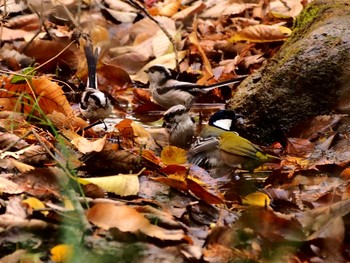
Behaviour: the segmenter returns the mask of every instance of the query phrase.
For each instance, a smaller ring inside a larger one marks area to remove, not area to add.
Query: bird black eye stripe
[[[163,116],[164,120],[169,121],[175,117],[175,116],[179,116],[187,112],[187,109],[183,108],[185,109],[179,109],[175,111],[170,112],[166,114]]]
[[[106,105],[102,105],[100,98],[98,97],[94,94],[93,93],[90,97],[95,101],[95,103],[98,107],[105,108]]]

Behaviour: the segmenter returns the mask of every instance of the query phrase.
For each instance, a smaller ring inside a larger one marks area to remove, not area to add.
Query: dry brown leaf
[[[287,138],[287,140],[286,153],[293,156],[302,157],[309,157],[313,152],[315,148],[314,144],[309,141],[308,139],[296,138]]]
[[[4,128],[6,130],[13,130],[14,127],[19,127],[23,128],[25,127],[29,128],[30,125],[26,122],[26,116],[25,116],[21,113],[19,113],[11,111],[7,111],[3,110],[4,111],[0,111],[0,127]]]
[[[56,197],[60,197],[61,187],[68,183],[68,178],[62,170],[58,168],[35,168],[37,169],[27,172],[23,173],[13,178],[13,181],[26,191],[28,194],[39,197],[42,196]]]
[[[135,122],[132,122],[131,125],[133,132],[135,136],[135,141],[139,147],[141,147],[147,149],[155,149],[157,146],[154,141],[153,138],[150,133],[144,127],[139,124]]]
[[[180,20],[188,18],[195,15],[196,14],[200,13],[201,11],[205,9],[206,5],[201,1],[196,1],[195,3],[187,7],[179,12],[175,13],[172,17],[172,19],[176,20]]]
[[[295,18],[301,12],[303,8],[302,1],[300,0],[284,0],[284,2],[278,1],[271,1],[270,4],[270,11],[272,15],[278,18]]]
[[[24,38],[29,40],[30,39],[34,36],[35,33],[31,32],[28,32],[21,29],[11,29],[4,27],[2,27],[2,31],[1,38],[2,41],[13,41],[19,39],[24,39]]]
[[[108,175],[113,175],[117,173],[122,173],[126,174],[131,171],[138,172],[141,168],[141,156],[135,154],[130,151],[126,150],[116,150],[108,145],[111,145],[107,142],[105,149],[100,152],[94,152],[87,155],[86,157],[88,161],[80,169],[85,171],[89,174],[94,176],[101,175],[105,176]]]
[[[23,172],[27,172],[35,169],[35,167],[12,159],[13,160],[11,160],[14,165],[19,171],[23,173]]]
[[[38,163],[36,162],[47,160],[48,158],[46,150],[41,146],[32,144],[27,147],[22,149],[15,152],[7,151],[0,154],[0,158],[2,159],[8,156],[27,163]]]
[[[106,142],[107,136],[106,134],[103,138],[101,138],[94,140],[89,140],[83,137],[77,137],[72,140],[71,143],[76,146],[79,151],[84,154],[92,152],[99,152],[103,149]]]
[[[131,83],[131,80],[129,74],[123,69],[114,65],[104,64],[102,66],[98,68],[98,75],[100,76],[99,81],[100,86],[105,87],[109,86],[112,87],[116,87],[117,90],[121,88],[125,88],[127,85]],[[112,96],[116,96],[118,94],[115,94],[111,93]]]
[[[157,238],[163,240],[181,240],[185,238],[184,232],[181,230],[167,230],[158,226],[151,224],[143,215],[138,212],[133,208],[126,206],[117,206],[113,204],[109,203],[100,203],[93,206],[87,213],[87,218],[90,222],[103,229],[108,230],[112,228],[117,228],[123,232],[129,232],[136,233],[141,232],[149,236]]]
[[[245,11],[245,10],[252,9],[252,8],[257,6],[257,4],[250,4],[243,2],[235,3],[234,1],[228,0],[217,0],[215,1],[211,1],[212,5],[211,6],[207,6],[206,10],[200,14],[200,17],[204,17],[217,18],[224,15],[229,15],[231,16],[236,15]]]
[[[12,133],[10,133],[0,132],[0,149],[3,149],[9,146],[10,145],[12,145],[13,148],[20,149],[21,149],[28,146],[29,145],[27,142],[16,135]]]
[[[73,115],[67,116],[61,112],[54,111],[46,116],[52,121],[56,128],[60,129],[68,129],[81,130],[88,126],[89,125],[86,121],[79,117]]]
[[[71,45],[70,47],[57,57],[53,58],[62,51],[72,41],[67,37],[61,37],[51,41],[45,40],[35,40],[27,47],[23,53],[29,57],[35,58],[33,59],[40,64],[47,63],[41,68],[48,72],[55,72],[58,67],[62,69],[69,67],[70,70],[74,71],[78,65],[78,61],[80,57],[84,57],[83,53],[77,48],[77,45]],[[46,52],[39,52],[44,50]]]
[[[6,77],[1,78],[4,84],[2,91],[0,91],[0,103],[6,110],[17,111],[23,111],[28,114],[29,113],[33,114],[33,109],[34,101],[37,101],[39,106],[46,115],[55,111],[61,112],[67,116],[69,116],[73,114],[71,107],[64,94],[61,87],[57,83],[52,81],[43,75],[42,77],[32,78],[27,83],[21,84],[11,84],[11,79]],[[23,94],[27,94],[31,99],[26,98]]]
[[[14,194],[19,194],[23,192],[23,188],[19,186],[19,185],[15,183],[10,180],[3,177],[0,177],[0,191],[1,193]]]
[[[268,42],[282,41],[286,40],[289,35],[291,34],[291,30],[288,28],[283,26],[277,25],[253,25],[255,26],[251,26],[247,27],[240,31],[235,34],[228,40],[231,42],[245,41],[261,43]]]

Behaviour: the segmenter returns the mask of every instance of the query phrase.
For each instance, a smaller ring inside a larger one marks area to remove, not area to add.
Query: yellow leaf
[[[50,250],[51,256],[51,260],[56,263],[63,263],[70,262],[71,259],[73,254],[73,246],[65,244],[61,244],[57,245]]]
[[[71,211],[75,210],[75,209],[70,199],[69,199],[65,197],[63,197],[63,200],[64,208],[68,210],[73,210]]]
[[[94,152],[92,151],[97,152],[103,151],[102,150],[106,142],[106,140],[107,136],[105,135],[104,137],[93,141],[91,140],[87,140],[86,138],[82,137],[77,137],[72,140],[71,143],[76,146],[79,151],[85,154],[87,153]]]
[[[232,36],[229,40],[229,42],[245,41],[261,43],[266,42],[284,41],[291,33],[292,31],[288,28],[283,26],[277,25],[254,25],[245,28],[239,32],[238,32]]]
[[[45,207],[44,203],[43,203],[38,199],[34,197],[30,197],[26,199],[21,202],[27,204],[30,208],[35,209],[44,209]],[[47,211],[41,211],[41,213],[45,215],[46,216],[47,216],[49,212]]]
[[[168,146],[164,147],[161,153],[161,158],[164,164],[168,165],[173,164],[182,164],[186,163],[186,151],[183,149],[173,146]]]
[[[256,192],[248,195],[242,199],[242,203],[246,205],[251,205],[264,207],[269,206],[271,201],[268,195],[265,194],[260,192]]]
[[[109,192],[112,192],[116,194],[121,196],[125,196],[136,195],[139,191],[139,183],[138,176],[145,170],[143,169],[137,174],[120,174],[118,175],[101,177],[78,179],[78,182],[85,184],[88,182],[96,185]]]

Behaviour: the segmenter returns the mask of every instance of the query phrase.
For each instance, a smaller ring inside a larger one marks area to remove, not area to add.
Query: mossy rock
[[[274,58],[256,72],[249,76],[240,86],[231,101],[230,107],[245,116],[247,121],[241,128],[240,132],[249,138],[268,143],[279,139],[294,125],[305,118],[322,114],[327,114],[334,111],[350,112],[350,79],[350,2],[346,0],[337,0],[333,1],[315,0],[301,13],[295,22],[293,34],[280,50]]]

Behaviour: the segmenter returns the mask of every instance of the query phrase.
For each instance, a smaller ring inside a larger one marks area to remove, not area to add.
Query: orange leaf
[[[134,144],[134,132],[132,126],[131,127],[132,120],[126,119],[124,119],[115,126],[119,131],[121,139],[122,139],[122,146],[126,148],[132,148]]]
[[[46,114],[52,113],[55,111],[60,112],[68,116],[73,114],[73,112],[68,101],[61,88],[58,84],[43,76],[44,77],[33,78],[26,83],[22,84],[11,84],[11,79],[3,76],[2,81],[4,84],[4,89],[0,93],[0,104],[6,109],[4,110],[18,111],[22,110],[26,113],[32,113],[33,111],[34,102],[37,101],[42,111]],[[21,96],[23,94],[27,94],[30,98]],[[21,101],[18,99],[21,98]]]
[[[204,188],[196,182],[191,179],[187,178],[185,180],[187,184],[189,190],[190,190],[201,200],[208,203],[209,204],[223,204],[224,202],[222,198],[214,195],[210,193]]]
[[[183,230],[167,230],[158,226],[151,224],[143,215],[133,208],[126,206],[117,206],[113,204],[109,203],[100,203],[93,206],[87,213],[87,218],[90,222],[103,229],[117,228],[123,232],[129,232],[136,233],[139,231],[149,236],[154,237],[161,239],[168,240],[182,240],[185,236]]]
[[[180,174],[184,175],[188,173],[188,168],[187,168],[183,166],[177,165],[169,165],[165,167],[161,169],[160,168],[160,172],[164,173],[168,175],[173,174]]]
[[[185,180],[184,181],[184,177],[182,178],[178,176],[174,175],[173,176],[165,177],[152,178],[152,180],[162,183],[168,186],[184,192],[187,192],[188,190],[187,184]]]

